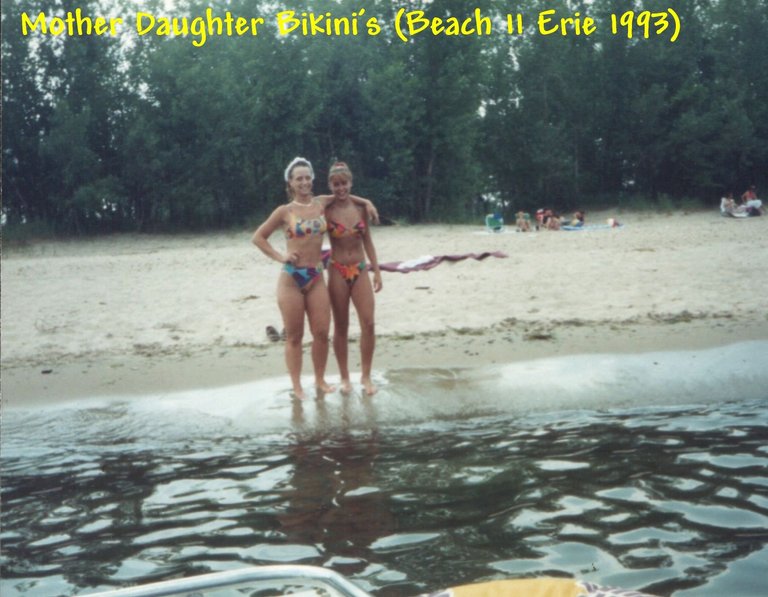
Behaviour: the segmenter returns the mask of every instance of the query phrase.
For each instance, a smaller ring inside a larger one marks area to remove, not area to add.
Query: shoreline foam
[[[57,422],[72,419],[116,423],[138,437],[185,437],[223,434],[231,436],[293,432],[381,429],[491,416],[592,412],[640,412],[645,409],[701,407],[726,402],[766,402],[768,382],[768,341],[753,341],[691,351],[663,351],[628,354],[605,353],[547,357],[505,364],[450,368],[444,367],[400,368],[374,375],[381,388],[378,395],[370,399],[357,392],[350,396],[329,393],[323,400],[292,400],[284,378],[275,376],[242,383],[203,388],[179,389],[162,393],[82,397],[46,404],[16,405],[5,412],[8,416],[41,416]]]

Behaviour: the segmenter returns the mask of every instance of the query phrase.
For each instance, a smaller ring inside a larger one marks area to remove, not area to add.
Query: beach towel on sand
[[[434,268],[444,261],[453,262],[459,261],[470,258],[477,260],[482,260],[491,256],[499,258],[504,258],[508,257],[505,253],[498,251],[493,252],[471,253],[456,255],[446,255],[436,256],[426,255],[410,260],[398,262],[391,262],[383,264],[379,266],[382,271],[406,273],[414,271],[428,270]]]
[[[435,267],[444,261],[453,262],[469,259],[482,260],[491,256],[499,258],[507,258],[508,254],[498,251],[493,252],[471,253],[456,255],[444,255],[438,256],[426,255],[406,261],[391,262],[382,264],[379,266],[382,271],[408,273],[413,271],[428,270]],[[322,254],[322,260],[325,268],[329,267],[328,266],[331,255],[331,250],[327,247],[323,247]]]

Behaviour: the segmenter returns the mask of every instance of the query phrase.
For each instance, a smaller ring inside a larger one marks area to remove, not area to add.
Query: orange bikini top
[[[361,219],[353,226],[349,228],[338,222],[331,220],[328,221],[327,228],[331,237],[336,238],[341,238],[355,236],[361,237],[365,234],[366,226],[365,220]]]

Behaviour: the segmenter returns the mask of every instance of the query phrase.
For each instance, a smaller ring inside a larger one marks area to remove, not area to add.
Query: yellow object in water
[[[571,579],[543,578],[530,579],[502,580],[455,587],[448,590],[448,594],[454,597],[585,597],[589,594],[580,583]]]

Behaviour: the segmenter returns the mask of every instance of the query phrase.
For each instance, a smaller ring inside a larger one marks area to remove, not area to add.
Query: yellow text
[[[574,13],[573,17],[561,17],[556,24],[552,24],[554,20],[555,10],[550,9],[539,13],[538,24],[539,33],[545,36],[557,33],[559,32],[563,37],[571,33],[578,36],[583,35],[588,36],[596,31],[596,27],[594,19],[590,17],[581,17],[579,12]]]
[[[358,12],[354,12],[348,17],[334,17],[331,12],[319,14],[302,12],[299,16],[295,11],[290,10],[282,11],[276,15],[276,19],[279,35],[285,35],[295,32],[299,32],[305,36],[357,36],[360,31],[359,19],[366,13],[364,8]],[[381,30],[376,18],[372,16],[365,23],[368,35],[373,36],[378,35]]]
[[[112,36],[116,36],[118,26],[123,23],[123,19],[116,17],[107,18],[100,16],[94,18],[82,15],[82,11],[79,7],[74,12],[68,11],[64,17],[52,17],[48,18],[44,12],[40,12],[33,21],[25,11],[21,15],[22,35],[26,36],[31,32],[39,30],[41,34],[57,36],[64,34],[71,36],[97,35],[101,36],[107,33]]]
[[[477,36],[490,35],[492,31],[492,22],[489,17],[483,16],[479,8],[474,10],[473,16],[462,19],[455,17],[442,18],[438,17],[427,17],[424,11],[418,10],[406,12],[403,7],[397,11],[395,24],[398,37],[405,42],[409,38],[428,30],[435,36]]]
[[[245,35],[258,36],[258,26],[264,24],[264,19],[260,17],[254,18],[234,17],[228,10],[223,17],[214,16],[212,9],[208,8],[204,17],[196,17],[191,19],[187,17],[157,17],[149,13],[141,12],[136,12],[136,31],[140,37],[153,32],[158,36],[184,36],[191,35],[195,38],[192,44],[196,47],[200,47],[205,44],[209,36],[241,36]]]

